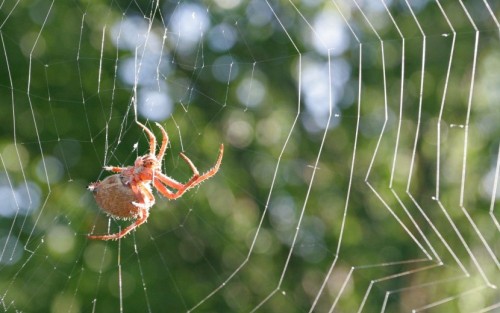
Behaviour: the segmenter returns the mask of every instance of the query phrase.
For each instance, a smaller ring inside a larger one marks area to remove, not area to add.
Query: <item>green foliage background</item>
[[[259,308],[261,312],[308,312],[334,260],[335,267],[315,310],[326,313],[340,294],[335,312],[356,312],[363,302],[363,312],[403,312],[452,297],[450,301],[430,307],[431,312],[470,312],[498,304],[498,292],[486,283],[499,285],[499,247],[498,208],[489,215],[492,185],[484,180],[497,163],[499,139],[499,30],[481,1],[465,2],[480,32],[471,111],[467,112],[477,33],[457,1],[441,1],[457,33],[445,107],[439,120],[453,35],[434,1],[412,3],[425,35],[426,51],[423,59],[423,38],[404,1],[396,1],[389,7],[405,38],[405,58],[402,64],[402,40],[386,12],[373,10],[366,4],[359,9],[350,1],[339,2],[362,46],[349,31],[350,49],[335,57],[349,63],[350,75],[324,140],[322,127],[310,131],[311,116],[299,85],[298,68],[312,62],[327,64],[328,59],[312,48],[308,24],[320,13],[336,9],[332,2],[297,3],[284,1],[258,2],[275,13],[270,22],[256,27],[247,19],[248,1],[227,10],[210,1],[191,2],[207,7],[211,26],[224,22],[238,30],[236,44],[227,52],[214,51],[203,36],[203,43],[188,53],[179,53],[172,43],[164,46],[170,73],[159,78],[168,85],[174,105],[172,116],[160,122],[170,134],[169,150],[163,166],[164,172],[182,182],[189,178],[189,170],[178,155],[184,151],[203,172],[214,164],[220,142],[226,147],[221,173],[175,202],[158,197],[147,224],[119,242],[96,242],[86,239],[88,232],[105,233],[110,223],[111,232],[130,222],[109,220],[98,209],[86,185],[105,176],[103,165],[129,165],[147,149],[147,141],[134,119],[144,122],[159,136],[155,124],[134,113],[134,88],[121,80],[114,67],[133,54],[112,44],[111,29],[126,15],[150,20],[153,32],[162,36],[171,15],[183,2],[162,1],[156,14],[149,16],[155,4],[149,1],[4,1],[0,7],[2,50],[0,54],[0,171],[2,186],[12,189],[34,181],[40,190],[40,201],[25,218],[23,214],[0,217],[1,238],[20,238],[15,249],[7,244],[5,251],[23,252],[17,261],[9,264],[5,252],[0,267],[0,308],[7,312],[185,312],[197,305],[195,312],[244,312]],[[253,108],[237,98],[237,87],[251,74],[266,86],[265,100]],[[218,81],[212,74],[219,56],[228,55],[238,68],[233,81]],[[465,128],[468,132],[465,189],[461,195]],[[382,61],[381,42],[363,18],[366,11],[383,41],[385,65]],[[301,231],[288,264],[287,260],[296,225],[300,221]],[[427,256],[394,218],[395,214],[425,248]],[[401,126],[395,175],[391,177],[399,121]],[[426,61],[423,93],[420,99],[421,62]],[[440,154],[437,158],[437,127],[442,131]],[[278,216],[272,209],[281,206],[291,214]],[[223,287],[222,283],[242,264],[241,270]],[[491,9],[498,18],[499,4],[490,0]],[[353,150],[356,154],[352,183],[350,179]],[[404,63],[404,89],[401,97],[401,70]],[[426,259],[434,249],[441,259]],[[481,235],[472,226],[463,210],[470,215]],[[200,302],[216,288],[221,289],[206,301]],[[358,82],[361,74],[362,89],[358,103]],[[402,209],[408,208],[418,228]],[[351,279],[343,286],[346,277],[354,266]],[[383,88],[387,88],[387,118]],[[347,211],[345,230],[342,223],[345,206]],[[420,136],[413,155],[416,130]],[[286,229],[280,219],[294,226]],[[421,214],[411,197],[427,215]],[[255,246],[249,250],[258,229]],[[468,277],[454,257],[462,262]],[[319,154],[317,170],[312,169]],[[400,96],[404,103],[400,114]]]

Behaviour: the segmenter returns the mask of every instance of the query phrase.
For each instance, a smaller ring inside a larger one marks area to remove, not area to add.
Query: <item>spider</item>
[[[180,157],[187,163],[193,172],[193,176],[184,184],[176,181],[161,172],[161,163],[167,148],[168,138],[167,132],[160,124],[156,123],[162,132],[163,138],[158,154],[155,154],[156,146],[156,136],[145,126],[138,122],[136,123],[143,128],[149,138],[149,153],[136,159],[133,166],[124,167],[108,166],[102,167],[106,170],[117,173],[89,185],[88,189],[93,192],[94,197],[100,208],[113,218],[124,219],[136,219],[133,223],[117,233],[104,235],[88,235],[89,239],[112,240],[120,239],[147,221],[149,210],[156,202],[152,192],[151,184],[164,196],[171,200],[179,198],[188,190],[215,175],[219,169],[223,155],[223,144],[220,145],[218,158],[216,164],[204,174],[200,175],[197,169],[190,159],[181,152]]]

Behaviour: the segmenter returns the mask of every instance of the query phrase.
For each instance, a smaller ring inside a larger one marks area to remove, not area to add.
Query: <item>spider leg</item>
[[[193,173],[193,177],[197,177],[199,176],[199,172],[195,165],[192,162],[187,156],[182,153],[180,153],[180,155],[184,160],[190,167]]]
[[[183,184],[167,176],[162,173],[155,173],[155,177],[168,186],[178,190],[181,189],[185,188],[185,186],[190,183]],[[180,153],[180,155],[183,159],[190,167],[193,172],[193,176],[191,177],[190,181],[197,179],[199,176],[199,172],[195,165],[192,162],[187,156],[182,153]]]
[[[185,185],[169,177],[162,173],[155,173],[155,181],[159,180],[160,181],[164,184],[172,188],[176,189],[180,189]]]
[[[192,177],[188,183],[184,184],[179,183],[165,175],[161,174],[161,178],[157,176],[158,179],[153,182],[155,188],[164,196],[170,200],[176,199],[180,197],[190,188],[194,186],[194,181]],[[178,190],[174,192],[168,189],[165,185],[166,185]]]
[[[141,123],[137,121],[136,122],[139,126],[143,128],[144,132],[145,131],[149,138],[149,143],[150,149],[149,147],[150,154],[155,154],[156,146],[156,138],[152,132],[144,125]]]
[[[157,159],[161,162],[162,158],[163,159],[166,149],[167,149],[168,137],[167,133],[163,127],[158,123],[155,124],[160,128],[160,129],[162,133],[163,139],[162,137],[162,142],[161,146],[157,155]]]
[[[194,175],[186,185],[189,185],[188,188],[194,187],[195,186],[215,175],[218,171],[219,170],[223,155],[224,147],[222,143],[219,148],[219,155],[215,165],[210,169],[206,172],[200,176],[196,177]]]
[[[176,199],[182,196],[185,191],[184,185],[180,185],[177,192],[174,192],[170,191],[165,185],[164,186],[160,180],[154,180],[154,183],[153,181],[154,186],[162,195],[171,200]]]
[[[149,210],[145,208],[141,208],[139,212],[139,216],[135,222],[119,232],[114,234],[102,235],[88,235],[89,240],[90,239],[107,240],[117,240],[123,237],[133,230],[141,225],[146,222],[149,215]]]
[[[165,175],[159,172],[155,177],[156,178],[153,182],[154,185],[160,193],[169,199],[175,199],[181,197],[185,191],[197,185],[216,174],[219,169],[222,160],[223,152],[223,145],[221,144],[219,151],[219,155],[216,164],[207,172],[200,176],[198,171],[194,165],[189,158],[182,154],[181,155],[184,159],[190,166],[194,173],[190,180],[185,184],[179,183]],[[177,189],[177,191],[173,192],[163,185],[162,183],[173,188]]]
[[[107,171],[115,172],[116,173],[120,173],[126,169],[126,167],[107,166],[104,166],[103,169]]]

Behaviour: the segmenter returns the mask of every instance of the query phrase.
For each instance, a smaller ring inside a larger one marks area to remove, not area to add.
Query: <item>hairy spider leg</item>
[[[136,221],[121,231],[117,233],[108,235],[88,235],[89,240],[90,239],[107,240],[117,240],[123,237],[130,232],[144,223],[147,219],[149,215],[149,210],[145,208],[141,208],[139,212],[139,215]]]
[[[189,164],[194,174],[186,184],[182,184],[161,173],[157,173],[153,182],[154,185],[161,194],[169,199],[175,199],[181,197],[185,191],[197,185],[216,174],[219,169],[222,160],[223,152],[223,145],[221,144],[219,151],[219,155],[215,166],[205,173],[200,176],[197,169],[188,157],[181,153],[181,155],[185,161]],[[165,185],[178,190],[175,192],[170,191]]]
[[[213,167],[203,174],[195,179],[194,177],[190,179],[190,181],[185,185],[189,185],[188,188],[194,187],[195,186],[207,179],[208,179],[213,176],[217,173],[220,167],[223,155],[224,149],[224,147],[222,143],[219,148],[219,155],[215,165]]]
[[[158,123],[156,123],[156,124],[160,129],[162,133],[162,143],[159,151],[156,157],[159,162],[163,159],[165,152],[167,148],[168,140],[168,135],[164,128]],[[150,153],[154,155],[156,148],[156,138],[154,135],[146,126],[139,122],[137,122],[138,125],[142,127],[149,137]]]
[[[186,183],[185,185],[167,176],[160,172],[155,173],[155,177],[157,176],[158,179],[168,186],[175,189],[180,189],[185,188]],[[180,155],[183,159],[190,167],[193,173],[193,175],[190,180],[190,181],[199,177],[199,171],[189,158],[182,153],[180,153]],[[160,184],[160,189],[164,191],[164,187]],[[166,193],[170,192],[167,189]]]
[[[154,187],[165,197],[171,200],[176,199],[182,196],[185,190],[182,189],[184,187],[179,187],[179,191],[176,192],[175,193],[171,191],[164,185],[162,183],[160,179],[157,179],[153,181],[153,183]],[[157,175],[157,178],[159,178],[159,175]],[[181,193],[180,190],[181,190],[183,191]]]
[[[182,196],[187,189],[188,183],[194,179],[199,177],[199,173],[197,169],[189,158],[182,153],[180,155],[190,167],[193,172],[193,175],[189,182],[185,184],[183,184],[167,176],[162,173],[156,173],[155,178],[157,178],[153,180],[153,184],[158,191],[164,196],[171,200],[176,199]],[[177,192],[173,192],[168,189],[165,185],[166,185],[172,188],[177,189]]]
[[[195,165],[193,163],[185,154],[181,152],[180,155],[183,159],[190,167],[193,173],[193,178],[194,176],[198,177],[199,176],[199,172]]]
[[[147,221],[149,214],[149,208],[154,204],[155,200],[153,194],[143,185],[131,184],[131,188],[137,200],[137,201],[132,203],[140,209],[136,221],[118,233],[105,235],[90,235],[86,236],[90,239],[109,240],[115,240],[119,239],[123,237],[133,230],[141,225]]]
[[[167,133],[163,127],[158,123],[155,124],[160,128],[160,129],[162,133],[162,143],[158,153],[156,157],[157,157],[158,161],[161,162],[164,156],[165,152],[167,148],[168,141],[168,137]]]
[[[125,170],[127,169],[127,167],[123,167],[109,166],[104,166],[103,169],[107,171],[115,172],[116,173],[120,173]]]
[[[144,125],[141,123],[137,121],[136,122],[139,126],[143,128],[144,132],[145,131],[149,138],[149,148],[150,154],[154,155],[156,150],[156,138],[152,132]]]

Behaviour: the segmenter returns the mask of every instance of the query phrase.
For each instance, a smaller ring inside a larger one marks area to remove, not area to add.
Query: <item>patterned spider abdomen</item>
[[[91,184],[87,187],[92,192],[97,203],[103,211],[114,218],[125,219],[137,218],[141,209],[132,203],[137,201],[129,184],[125,184],[125,178],[119,174],[115,174],[107,177],[103,180]]]

